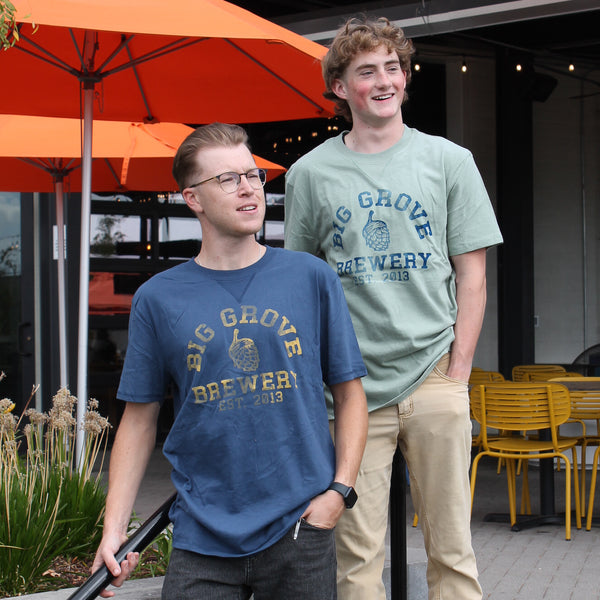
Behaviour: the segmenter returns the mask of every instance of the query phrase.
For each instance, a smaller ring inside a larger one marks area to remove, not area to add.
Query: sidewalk
[[[483,458],[479,466],[472,521],[473,543],[478,560],[481,582],[486,600],[600,600],[600,526],[595,525],[590,532],[576,529],[574,517],[572,523],[572,540],[568,543],[564,538],[564,525],[547,525],[512,533],[508,523],[483,522],[484,515],[491,512],[508,512],[508,504],[505,470],[498,476],[495,461]],[[135,511],[143,521],[172,493],[168,464],[158,449],[151,461],[135,505]],[[410,496],[407,500],[407,551],[409,566],[408,596],[410,600],[427,600],[425,577],[425,555],[421,530],[411,526],[413,514]],[[128,581],[116,594],[116,600],[159,600],[162,578]],[[66,600],[74,590],[62,590],[23,597],[32,600]],[[555,476],[556,504],[557,510],[564,510],[564,469]],[[537,468],[530,467],[529,477],[531,492],[532,508],[535,513],[539,495]],[[389,595],[389,580],[390,564],[387,560],[384,575]],[[600,491],[596,494],[595,515],[600,517]],[[588,471],[588,488],[590,476]]]

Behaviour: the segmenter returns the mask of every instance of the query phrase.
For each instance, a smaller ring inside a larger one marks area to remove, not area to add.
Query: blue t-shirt
[[[326,263],[305,253],[269,248],[262,260],[242,270],[216,271],[200,267],[193,260],[159,274],[140,287],[133,299],[129,330],[129,343],[117,398],[131,402],[162,401],[168,381],[174,381],[174,422],[163,449],[173,467],[172,478],[179,496],[170,513],[174,524],[174,547],[208,555],[243,556],[258,552],[279,540],[304,511],[311,499],[328,488],[335,474],[335,453],[329,430],[323,387],[366,375],[339,280]]]

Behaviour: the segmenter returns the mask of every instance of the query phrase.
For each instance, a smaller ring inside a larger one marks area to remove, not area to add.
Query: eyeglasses
[[[245,176],[248,182],[253,189],[258,190],[262,188],[266,182],[266,169],[255,168],[244,173],[226,172],[186,187],[191,188],[201,185],[214,179],[219,183],[222,190],[228,194],[236,192],[240,185],[242,175]]]

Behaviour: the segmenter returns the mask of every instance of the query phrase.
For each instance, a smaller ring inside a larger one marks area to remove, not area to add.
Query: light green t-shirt
[[[502,239],[486,189],[469,151],[443,138],[431,136],[405,126],[404,134],[397,144],[382,153],[362,154],[348,149],[343,142],[344,133],[327,141],[297,161],[287,172],[285,206],[285,246],[290,249],[305,251],[322,256],[340,276],[368,375],[363,382],[371,410],[400,402],[422,382],[452,343],[457,310],[454,275],[450,257],[500,243]]]

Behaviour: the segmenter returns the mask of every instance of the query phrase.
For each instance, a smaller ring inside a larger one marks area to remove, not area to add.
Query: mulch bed
[[[73,588],[81,586],[89,576],[93,558],[86,559],[70,558],[60,556],[54,559],[50,567],[44,574],[44,579],[32,593],[46,592],[66,588]],[[162,575],[165,573],[156,573],[154,567],[158,560],[150,551],[144,555],[144,561],[140,564],[131,579],[138,579],[151,577],[157,575]],[[0,593],[0,598],[6,598],[7,596]]]

